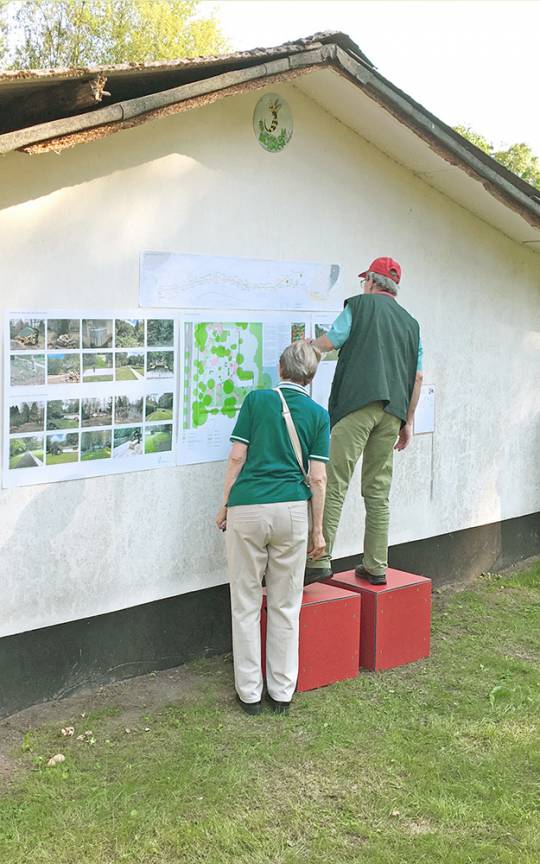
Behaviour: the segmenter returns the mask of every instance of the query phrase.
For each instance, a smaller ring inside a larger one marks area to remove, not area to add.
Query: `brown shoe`
[[[355,575],[360,578],[364,578],[368,580],[371,585],[387,585],[386,574],[378,575],[372,574],[362,565],[358,565],[355,569]]]

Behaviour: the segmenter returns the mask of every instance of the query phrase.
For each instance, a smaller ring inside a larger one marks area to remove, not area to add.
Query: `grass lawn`
[[[151,422],[165,420],[172,420],[172,409],[157,409],[145,418],[147,422]]]
[[[116,380],[136,380],[136,376],[133,372],[130,367],[126,366],[116,367]]]
[[[137,377],[129,366],[116,367],[116,380],[136,380]],[[133,367],[136,368],[139,372],[139,367]]]
[[[78,428],[79,424],[78,419],[63,418],[61,419],[55,419],[53,420],[49,419],[47,426],[47,430],[65,429],[74,428]]]
[[[145,438],[145,453],[151,453],[171,450],[172,442],[171,434],[166,432],[158,432]]]
[[[53,454],[47,455],[46,460],[46,465],[60,464],[78,461],[78,452],[67,452],[63,453],[54,455]]]
[[[57,724],[21,733],[17,753],[18,777],[0,798],[0,861],[7,864],[117,864],[298,864],[538,864],[540,856],[539,774],[540,654],[540,565],[513,575],[484,577],[466,591],[435,595],[431,659],[380,674],[363,673],[350,682],[296,696],[290,716],[245,717],[232,700],[232,665],[221,657],[194,663],[183,673],[192,686],[164,689],[164,702],[147,708],[147,698],[137,698],[137,680],[129,682],[92,714],[57,703]],[[45,765],[50,755],[65,753],[65,763],[50,769]],[[117,703],[124,692],[131,712],[129,724]],[[74,725],[74,737],[62,738],[60,726]],[[97,696],[89,695],[83,705],[91,712]],[[90,730],[83,742],[75,738]]]
[[[111,448],[101,448],[96,450],[86,452],[81,455],[81,461],[87,461],[106,458],[110,458],[111,454]]]
[[[83,382],[88,383],[109,381],[113,381],[113,375],[112,370],[106,375],[97,375],[89,374],[83,375]]]

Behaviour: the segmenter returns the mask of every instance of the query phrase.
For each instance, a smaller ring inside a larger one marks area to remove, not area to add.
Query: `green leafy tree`
[[[540,189],[540,160],[525,143],[519,143],[513,145],[504,151],[498,151],[493,154],[495,159],[527,182],[539,189]]]
[[[495,150],[494,146],[484,137],[468,127],[458,126],[454,130],[521,178],[536,188],[540,190],[540,161],[528,145],[521,143],[512,145],[506,150]]]
[[[214,14],[204,18],[199,15],[199,0],[19,0],[7,4],[12,15],[3,19],[14,34],[20,34],[13,52],[12,68],[76,67],[93,64],[110,64],[190,57],[215,54],[226,50],[227,45]],[[6,0],[0,0],[0,4],[6,5]]]
[[[156,347],[163,346],[172,346],[174,339],[174,321],[170,319],[149,319],[147,326],[147,345]]]
[[[173,393],[164,393],[158,400],[158,404],[160,408],[172,410],[173,404]]]
[[[7,9],[9,0],[0,0],[0,61],[4,56],[7,49],[7,40],[8,26]]]

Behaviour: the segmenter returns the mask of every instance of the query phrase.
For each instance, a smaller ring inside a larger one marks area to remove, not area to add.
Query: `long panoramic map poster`
[[[206,256],[177,253],[143,252],[140,262],[140,305],[144,307],[195,309],[220,309],[224,311],[239,309],[266,311],[296,310],[301,311],[333,310],[339,297],[337,286],[341,267],[334,264],[307,262],[271,261],[258,259]]]
[[[177,324],[173,317],[141,316],[140,312],[100,312],[29,312],[8,314],[5,327],[5,388],[3,485],[9,487],[145,469],[175,464],[177,384]]]

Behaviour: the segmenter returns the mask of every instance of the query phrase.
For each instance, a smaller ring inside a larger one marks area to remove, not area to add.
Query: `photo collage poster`
[[[3,485],[9,487],[145,469],[176,463],[175,435],[178,391],[177,326],[175,318],[169,315],[143,315],[136,313],[9,313],[5,326],[5,389]]]

